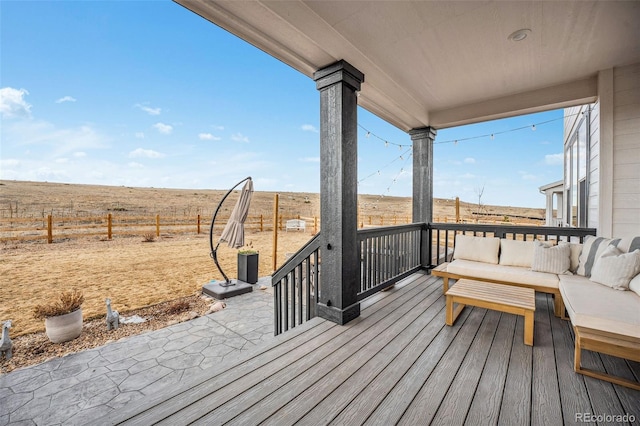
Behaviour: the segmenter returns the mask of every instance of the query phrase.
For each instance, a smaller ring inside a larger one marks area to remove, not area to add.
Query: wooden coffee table
[[[524,344],[533,346],[534,317],[535,307],[535,293],[533,289],[473,280],[465,279],[459,279],[455,285],[446,291],[446,325],[452,326],[466,305],[473,306],[524,316]],[[458,305],[454,310],[454,304]]]

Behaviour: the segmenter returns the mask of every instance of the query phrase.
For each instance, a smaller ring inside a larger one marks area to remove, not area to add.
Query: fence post
[[[368,224],[371,225],[372,225],[372,218],[370,215],[368,218]]]
[[[460,202],[459,197],[456,197],[455,202],[456,221],[456,223],[459,223],[460,221]]]
[[[317,216],[314,216],[314,235],[318,233],[318,227]]]
[[[283,228],[283,215],[280,215],[279,218],[279,230],[282,230]]]
[[[397,225],[397,215],[394,215],[393,221],[394,225]]]
[[[47,240],[50,245],[53,241],[52,232],[52,215],[48,215],[47,220]]]
[[[380,225],[383,226],[384,226],[384,216],[381,215],[380,218]]]
[[[156,237],[159,237],[160,235],[160,216],[158,213],[156,216]]]
[[[112,238],[112,215],[110,212],[107,217],[107,229],[108,239],[111,240]]]
[[[201,232],[201,216],[199,213],[197,216],[197,234],[200,234]]]

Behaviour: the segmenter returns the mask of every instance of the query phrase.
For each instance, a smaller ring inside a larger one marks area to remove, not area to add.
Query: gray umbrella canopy
[[[223,231],[220,238],[220,241],[226,241],[229,247],[236,248],[242,247],[244,244],[244,224],[248,215],[248,212],[253,192],[253,183],[251,179],[249,179],[242,188],[240,196],[231,214],[230,218]]]

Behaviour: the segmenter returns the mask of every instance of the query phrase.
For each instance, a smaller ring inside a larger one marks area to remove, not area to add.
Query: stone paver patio
[[[126,404],[158,391],[164,387],[195,379],[205,370],[227,361],[273,337],[273,298],[270,276],[260,279],[253,292],[225,300],[228,306],[224,310],[159,330],[119,340],[101,347],[73,354],[28,367],[0,376],[0,425],[17,424],[26,425],[89,424],[96,419],[122,407]],[[267,286],[267,290],[258,290],[261,284]]]

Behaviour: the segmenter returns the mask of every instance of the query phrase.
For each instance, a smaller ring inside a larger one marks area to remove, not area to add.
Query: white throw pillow
[[[480,237],[458,234],[455,238],[455,246],[453,258],[494,264],[498,264],[498,255],[500,244],[500,239],[496,237]]]
[[[533,259],[531,269],[533,271],[560,274],[571,274],[570,270],[570,260],[571,250],[569,245],[563,244],[555,246],[548,246],[540,241],[535,241]]]
[[[530,268],[532,264],[534,251],[534,241],[521,241],[505,239],[500,239],[500,254],[499,265],[516,266]]]
[[[638,274],[630,281],[629,286],[629,290],[633,291],[634,292],[640,296],[640,274]]]
[[[640,272],[640,250],[636,250],[630,253],[624,253],[616,247],[611,245],[607,247],[596,261],[592,268],[590,280],[618,290],[628,290],[631,279]]]

